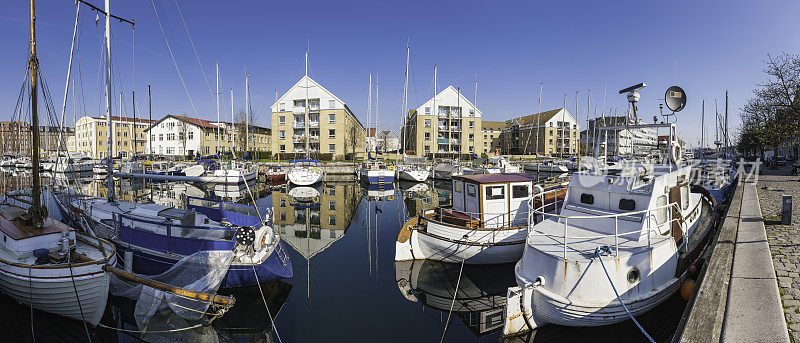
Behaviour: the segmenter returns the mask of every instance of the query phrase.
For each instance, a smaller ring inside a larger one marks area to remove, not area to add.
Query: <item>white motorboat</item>
[[[398,179],[403,180],[415,182],[423,182],[427,180],[430,176],[430,172],[428,169],[421,167],[417,165],[407,165],[403,166],[397,166],[397,173]]]
[[[16,164],[16,157],[10,155],[6,155],[2,157],[2,160],[0,160],[0,167],[5,168],[15,168]]]
[[[60,156],[52,156],[53,162],[51,170],[57,173],[76,173],[89,172],[93,171],[94,163],[90,157],[79,154],[62,153]]]
[[[536,172],[559,173],[565,173],[570,170],[564,164],[555,163],[552,161],[546,161],[544,162],[535,162],[524,164],[523,167],[526,172]]]
[[[593,170],[574,173],[570,181],[566,197],[559,213],[547,213],[535,207],[531,210],[522,259],[515,266],[517,286],[508,289],[503,334],[510,335],[529,331],[548,324],[571,326],[602,326],[629,320],[657,306],[677,291],[693,259],[704,249],[713,220],[709,194],[703,188],[690,186],[691,166],[678,164],[680,160],[674,150],[669,152],[669,163],[656,165],[631,162],[604,170]],[[669,129],[669,142],[676,142],[675,123],[637,124],[637,127]],[[635,123],[637,95],[634,90],[645,86],[641,84],[628,89]],[[678,97],[684,94],[682,90],[668,93]]]
[[[230,166],[226,166],[222,168],[218,169],[213,172],[214,177],[218,179],[214,183],[235,184],[249,182],[257,178],[257,171],[256,171],[241,163],[234,163],[232,162]]]
[[[31,169],[32,167],[32,161],[31,157],[27,156],[23,156],[16,159],[15,164],[16,168],[20,168]]]
[[[527,231],[528,209],[535,190],[541,190],[541,186],[535,185],[535,179],[525,174],[481,174],[483,175],[456,176],[452,178],[453,191],[452,206],[441,206],[426,210],[411,219],[404,225],[397,238],[395,260],[427,259],[470,264],[499,264],[517,261],[521,257]],[[553,189],[549,197],[535,199],[534,204],[544,203],[548,208],[556,208],[556,203],[562,199],[565,192],[564,188],[559,186]]]
[[[323,172],[319,165],[319,161],[311,159],[298,159],[290,161],[291,166],[287,174],[290,183],[300,186],[307,186],[315,184],[321,181],[323,176]]]

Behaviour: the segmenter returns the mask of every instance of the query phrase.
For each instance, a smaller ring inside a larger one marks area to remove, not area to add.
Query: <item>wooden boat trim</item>
[[[117,250],[111,242],[101,238],[96,238],[99,240],[106,243],[111,247],[104,259],[96,260],[80,255],[81,257],[85,259],[84,262],[81,262],[69,264],[47,265],[31,265],[8,261],[4,259],[0,258],[0,263],[12,266],[29,269],[62,269],[79,267],[97,264],[107,263],[113,257]],[[89,241],[84,237],[80,237],[85,234],[77,232],[78,238],[85,243],[99,249],[99,246]]]
[[[227,307],[232,307],[235,303],[235,298],[232,296],[228,296],[199,292],[190,290],[143,277],[133,273],[125,271],[110,265],[104,265],[103,270],[107,272],[112,273],[122,278],[164,291],[176,294],[185,297],[197,300]]]
[[[487,247],[498,246],[514,245],[523,244],[527,241],[525,239],[520,240],[503,242],[489,243],[478,243],[474,242],[457,240],[441,236],[434,234],[421,230],[419,230],[420,233],[431,237],[437,239],[457,244],[473,246],[483,246]]]

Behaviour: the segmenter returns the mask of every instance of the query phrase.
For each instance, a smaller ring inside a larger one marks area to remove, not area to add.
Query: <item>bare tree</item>
[[[793,54],[783,53],[776,57],[767,54],[765,61],[766,66],[764,70],[768,77],[764,83],[758,84],[758,88],[753,91],[754,95],[741,110],[742,126],[739,131],[740,135],[738,148],[740,152],[756,152],[762,155],[766,149],[775,149],[795,139],[800,128],[800,56]]]
[[[240,109],[237,113],[235,117],[234,132],[236,132],[236,138],[234,146],[236,147],[237,151],[246,152],[248,147],[248,138],[252,141],[253,130],[248,128],[248,126],[252,127],[252,126],[256,125],[256,117],[252,114],[248,117],[244,109]],[[248,132],[251,137],[247,137]],[[253,142],[249,142],[251,146]]]
[[[353,154],[352,158],[355,163],[358,145],[358,128],[354,125],[350,125],[349,129],[345,138],[345,158],[348,152],[348,147],[350,148],[350,152]]]

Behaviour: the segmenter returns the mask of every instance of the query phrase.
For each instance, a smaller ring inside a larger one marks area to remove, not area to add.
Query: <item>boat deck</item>
[[[21,216],[27,212],[22,208],[11,206],[0,208],[0,230],[12,239],[17,240],[51,234],[59,234],[63,231],[69,231],[73,229],[62,223],[51,218],[45,218],[43,228],[35,228],[31,225],[27,224]]]
[[[622,236],[623,230],[619,231],[620,235],[616,241],[614,235],[586,227],[567,224],[567,241],[566,258],[571,261],[593,257],[597,248],[603,246],[609,246],[613,250],[617,243],[619,256],[630,255],[646,250],[648,245],[647,239],[639,241],[639,231]],[[527,239],[527,245],[544,253],[558,257],[564,257],[564,226],[563,221],[557,223],[555,219],[550,219],[537,224],[534,230],[530,230]],[[652,234],[649,245],[659,245],[673,238],[669,235],[658,235]],[[598,220],[596,226],[602,226],[602,222]],[[610,223],[613,227],[613,219]]]

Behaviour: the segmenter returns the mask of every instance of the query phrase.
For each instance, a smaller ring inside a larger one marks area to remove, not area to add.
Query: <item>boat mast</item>
[[[111,0],[105,0],[105,11],[106,15],[105,26],[105,38],[106,42],[105,57],[106,101],[106,108],[107,114],[106,118],[107,136],[107,177],[108,201],[113,203],[115,198],[114,193],[113,168],[113,151],[112,147],[113,141],[112,120],[111,77],[112,68],[111,49],[110,1]]]
[[[149,124],[152,124],[152,110],[151,95],[150,84],[148,84],[148,102],[149,120]],[[151,129],[148,129],[148,139],[149,149],[148,149],[150,154],[153,154],[152,147],[152,138]]]
[[[235,144],[234,137],[236,129],[235,127],[234,114],[234,97],[233,90],[231,87],[230,91],[231,107],[231,125],[230,142],[230,146],[232,154],[232,160],[235,159]]]
[[[250,113],[249,90],[249,74],[246,74],[245,81],[245,113],[245,153],[249,152],[249,117]]]
[[[477,97],[478,79],[476,73],[475,82],[474,92],[473,115],[473,154],[477,157],[478,145],[474,143],[476,143],[478,138],[478,132],[477,111],[478,113],[477,106]]]
[[[39,153],[40,137],[38,115],[38,101],[37,97],[38,77],[38,60],[36,46],[36,31],[35,0],[30,0],[30,43],[31,53],[28,67],[30,72],[31,92],[31,98],[30,102],[31,106],[32,130],[32,157],[33,175],[32,202],[29,211],[30,220],[35,227],[41,228],[45,217],[47,216],[45,208],[42,207],[41,200],[41,182],[39,172],[40,158]]]
[[[406,153],[405,144],[407,144],[407,129],[406,125],[408,102],[407,96],[408,84],[409,69],[410,53],[410,46],[411,45],[407,44],[407,55],[405,72],[404,76],[403,93],[402,103],[401,110],[401,122],[402,126],[401,131],[402,134],[401,139],[401,145],[403,160],[404,163],[406,159]]]
[[[701,112],[701,130],[700,149],[703,159],[705,156],[704,149],[703,149],[705,145],[704,136],[704,99],[702,99]]]
[[[374,119],[375,121],[375,134],[376,156],[375,163],[373,164],[377,165],[378,163],[378,150],[379,152],[378,145],[377,136],[378,130],[377,132],[378,126],[378,117],[379,111],[378,107],[379,103],[379,78],[377,73],[376,76],[376,85],[375,92],[376,96],[375,101],[375,109],[374,107],[375,115]]]
[[[276,88],[275,93],[275,99],[276,113],[278,109],[278,102],[279,98],[278,97],[278,92]],[[280,163],[280,144],[278,144],[278,148],[276,152],[278,163]]]
[[[309,101],[308,94],[309,90],[308,77],[308,49],[306,49],[305,54],[305,72],[304,76],[305,82],[305,94],[304,113],[305,139],[305,143],[306,157],[310,159],[310,145],[309,143],[310,139],[309,124],[310,126],[309,115]]]
[[[368,115],[367,122],[366,134],[365,153],[366,151],[367,164],[371,163],[370,162],[371,147],[370,146],[370,135],[371,127],[370,129],[371,121],[370,123],[371,118],[372,108],[371,104],[372,102],[372,75],[373,74],[369,73],[368,101],[368,107],[367,111]]]
[[[219,63],[217,60],[216,65],[216,102],[217,126],[216,149],[216,153],[219,154],[220,152],[220,138],[221,140],[220,131],[221,120],[220,115],[220,105],[219,94],[220,96],[219,87]]]
[[[80,3],[76,3],[76,15],[72,40],[69,58],[64,96],[62,104],[61,121],[61,125],[60,125],[57,143],[57,151],[61,150],[60,149],[60,145],[62,141],[65,128],[65,115],[67,103],[67,98],[69,90],[69,86],[71,73],[73,56],[75,43],[76,39],[79,20],[80,10]],[[74,100],[74,87],[73,89],[73,102]],[[73,117],[75,115],[73,109]],[[75,121],[73,118],[73,125]],[[73,86],[74,84],[74,78],[73,80]]]
[[[724,125],[724,146],[727,154],[728,145],[729,147],[728,134],[728,92],[726,89],[725,96],[725,104]]]
[[[434,92],[433,101],[433,117],[435,121],[433,124],[434,130],[435,135],[434,140],[435,143],[433,149],[433,164],[436,160],[436,152],[438,149],[438,111],[436,102],[437,88],[437,76],[438,70],[436,65],[434,65],[434,85],[433,94]]]

